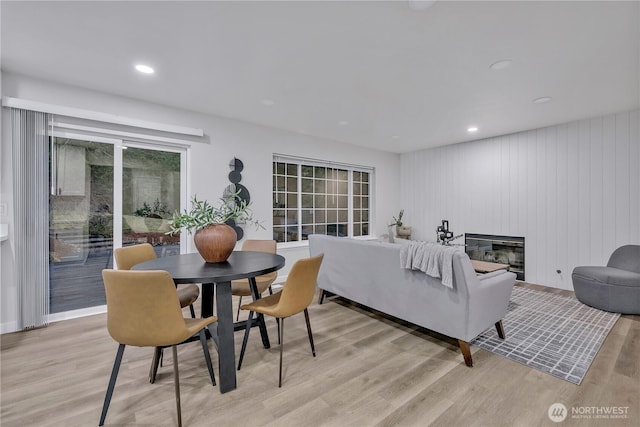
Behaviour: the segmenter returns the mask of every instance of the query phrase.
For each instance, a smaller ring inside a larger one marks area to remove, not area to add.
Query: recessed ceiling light
[[[478,127],[473,126],[466,129],[468,130],[466,131],[470,132],[474,132],[478,131]]]
[[[545,96],[546,97],[542,97],[534,99],[532,102],[538,104],[546,103],[551,101],[552,99],[551,97]]]
[[[276,102],[271,99],[265,98],[260,101],[261,104],[265,106],[273,106],[275,103]]]
[[[491,64],[489,68],[493,70],[500,70],[508,68],[512,63],[512,61],[507,59],[503,60],[501,60]]]
[[[339,121],[338,124],[341,126],[345,126],[349,124],[349,122],[345,120],[341,120],[343,121]]]
[[[398,135],[392,135],[391,138],[394,139],[398,139],[401,137]]]
[[[147,74],[152,74],[155,72],[153,68],[149,66],[142,64],[137,64],[135,67],[136,70],[142,73]]]

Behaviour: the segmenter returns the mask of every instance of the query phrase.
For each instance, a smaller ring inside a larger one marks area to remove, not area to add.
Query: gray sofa
[[[580,266],[573,269],[572,278],[576,298],[584,304],[606,311],[627,314],[640,314],[640,245],[626,245],[615,250],[611,256],[606,266]]]
[[[319,288],[417,325],[457,339],[467,366],[473,366],[468,342],[495,324],[500,336],[504,338],[501,320],[505,315],[516,275],[503,270],[481,276],[477,276],[467,255],[462,250],[453,256],[453,288],[446,287],[440,281],[419,271],[408,270],[400,268],[400,256],[401,244],[394,244],[312,234],[309,238],[309,248],[312,256],[324,253],[324,258],[317,280]]]

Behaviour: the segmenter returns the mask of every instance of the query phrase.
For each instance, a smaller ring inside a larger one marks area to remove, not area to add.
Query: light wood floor
[[[474,368],[466,368],[455,341],[356,307],[343,300],[333,299],[322,305],[312,304],[310,314],[318,357],[311,358],[303,315],[287,319],[283,388],[277,388],[278,350],[274,320],[269,318],[269,332],[274,344],[270,350],[263,350],[257,329],[252,332],[243,368],[238,374],[238,389],[223,395],[210,385],[199,342],[179,346],[180,371],[184,426],[534,426],[544,425],[601,426],[638,426],[640,421],[640,316],[622,316],[612,330],[581,385],[577,386],[521,365],[473,346]],[[93,426],[97,424],[117,345],[107,334],[104,314],[52,324],[44,329],[2,335],[0,400],[2,426]],[[165,367],[161,368],[156,384],[148,384],[147,377],[152,349],[127,347],[105,425],[174,426],[176,422],[170,351],[165,353]],[[549,406],[557,401],[570,409],[574,407],[628,406],[628,418],[616,420],[568,419],[561,424],[552,423],[546,414]],[[241,341],[241,332],[236,332],[237,355]],[[210,344],[215,365],[217,374],[217,354]]]

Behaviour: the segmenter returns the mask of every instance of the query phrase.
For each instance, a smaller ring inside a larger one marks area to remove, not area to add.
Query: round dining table
[[[201,310],[201,317],[208,317],[214,314],[214,292],[216,296],[216,314],[218,321],[209,326],[209,331],[218,346],[219,376],[219,386],[221,394],[237,388],[235,361],[234,331],[245,328],[245,322],[234,323],[231,290],[231,280],[248,278],[254,299],[260,299],[254,277],[280,270],[285,264],[285,258],[276,254],[248,251],[234,251],[225,263],[208,263],[197,253],[183,254],[159,258],[135,265],[132,270],[165,270],[170,274],[176,284],[189,283],[202,283]],[[264,347],[268,349],[270,345],[263,316],[258,316],[253,326],[259,326]]]

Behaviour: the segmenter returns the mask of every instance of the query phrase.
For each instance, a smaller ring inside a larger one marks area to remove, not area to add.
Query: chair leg
[[[208,370],[211,378],[212,386],[215,386],[216,384],[214,373],[211,360],[206,337],[205,329],[202,329],[199,334],[200,339],[203,349],[205,359]]]
[[[241,297],[240,295],[239,300],[237,311],[236,321],[239,321],[240,308],[242,300],[242,295]]]
[[[312,351],[313,357],[315,357],[316,356],[314,344],[311,327],[310,324],[309,316],[307,308],[306,309],[305,307],[304,312],[306,323],[309,339]]]
[[[279,318],[276,318],[277,325],[278,331],[278,339],[279,337],[279,331],[280,329]],[[271,284],[268,288],[269,294],[272,295],[273,295],[273,292]],[[280,340],[279,343],[280,345]]]
[[[103,407],[100,419],[99,426],[103,426],[110,403],[115,385],[125,347],[125,344],[119,344],[111,375],[108,386],[103,405]]]
[[[283,353],[284,341],[283,337],[284,333],[284,318],[282,318],[281,321],[281,327],[279,332],[280,336],[279,338],[280,342],[280,351],[279,372],[279,388],[281,387],[282,381],[282,373]]]
[[[149,375],[149,381],[152,385],[155,381],[159,363],[162,353],[162,348],[160,347],[155,347],[154,350],[154,354],[151,365]]]
[[[246,327],[242,345],[237,369],[240,370],[243,361],[244,355],[246,348],[253,318],[253,311],[250,311],[246,325]]]
[[[190,312],[192,318],[196,318],[196,315],[195,310],[193,304],[189,304]]]
[[[180,398],[179,375],[178,365],[177,350],[177,346],[173,344],[172,349],[174,372],[174,380],[176,403],[177,411],[178,427],[182,427],[181,418],[181,407]]]
[[[320,288],[320,293],[319,300],[318,304],[321,305],[323,304],[325,296],[325,291],[321,289]]]
[[[503,324],[501,319],[500,321],[496,322],[495,325],[498,335],[501,339],[505,339],[505,334]]]

